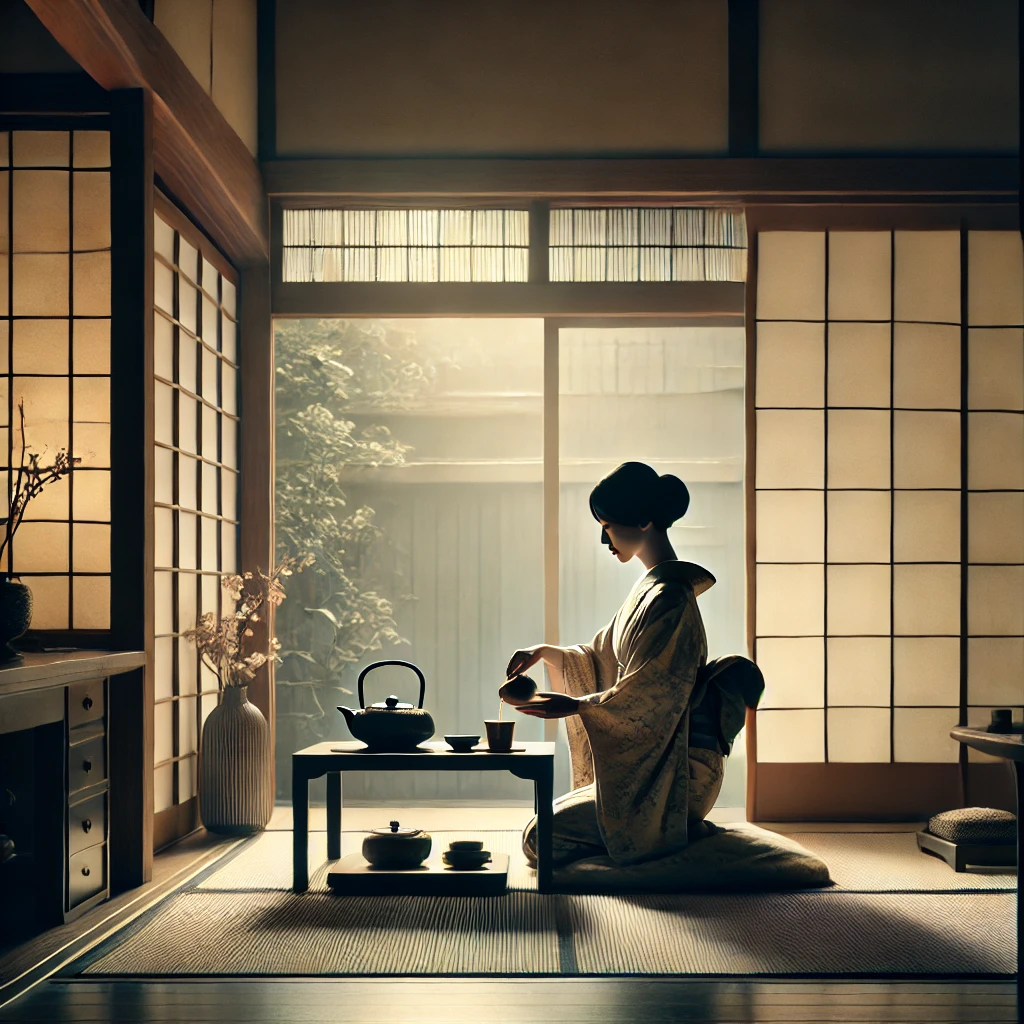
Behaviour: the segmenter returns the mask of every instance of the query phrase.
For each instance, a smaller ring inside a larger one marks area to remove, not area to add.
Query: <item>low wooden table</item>
[[[1021,954],[1024,949],[1024,902],[1022,898],[1022,884],[1021,867],[1024,862],[1024,831],[1021,827],[1023,798],[1021,776],[1024,759],[1024,736],[1020,733],[993,733],[983,729],[958,725],[951,730],[952,738],[984,753],[1010,760],[1013,764],[1015,774],[1017,810],[1017,908],[1018,990],[1022,984],[1020,965]]]
[[[537,872],[538,890],[543,893],[551,889],[554,742],[526,742],[516,745],[522,749],[507,753],[474,752],[457,754],[445,742],[437,741],[422,744],[423,751],[408,753],[370,753],[359,741],[327,741],[295,752],[292,756],[293,861],[293,890],[300,893],[308,888],[308,782],[323,775],[327,776],[327,830],[328,858],[335,861],[341,857],[341,773],[346,770],[375,771],[507,771],[520,778],[534,781],[538,856]]]

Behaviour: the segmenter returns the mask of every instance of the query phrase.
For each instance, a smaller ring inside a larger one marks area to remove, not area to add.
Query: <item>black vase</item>
[[[23,659],[22,655],[10,645],[10,641],[20,637],[29,627],[32,618],[33,600],[31,591],[27,585],[3,577],[0,581],[0,646],[0,664]]]

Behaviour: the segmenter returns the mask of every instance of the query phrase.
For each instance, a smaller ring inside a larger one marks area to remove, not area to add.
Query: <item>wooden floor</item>
[[[239,981],[144,982],[48,982],[0,1011],[0,1022],[65,1022],[235,1022],[251,1024],[521,1024],[633,1024],[675,1024],[692,1021],[784,1024],[788,1022],[927,1022],[941,1024],[1017,1021],[1016,996],[1013,983],[953,982],[834,983],[785,981],[630,980],[616,979],[514,980],[431,980]]]

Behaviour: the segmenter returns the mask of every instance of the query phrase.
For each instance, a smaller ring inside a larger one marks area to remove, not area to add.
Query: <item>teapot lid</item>
[[[406,828],[402,828],[397,820],[392,820],[389,824],[389,828],[376,828],[371,830],[371,834],[384,836],[411,837],[421,834],[422,829]]]
[[[371,704],[367,710],[411,710],[415,709],[415,705],[408,703],[400,702],[399,698],[395,695],[391,695],[382,702]]]

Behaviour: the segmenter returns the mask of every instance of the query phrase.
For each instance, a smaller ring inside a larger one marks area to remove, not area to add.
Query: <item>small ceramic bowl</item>
[[[480,735],[458,734],[452,735],[445,735],[444,739],[455,752],[471,752],[474,746],[478,744],[480,740]]]
[[[483,840],[460,840],[450,842],[449,847],[449,851],[453,851],[458,853],[467,852],[478,852],[483,850]]]
[[[477,851],[448,851],[443,854],[444,863],[455,870],[476,870],[481,868],[492,859],[490,852],[485,850]]]

